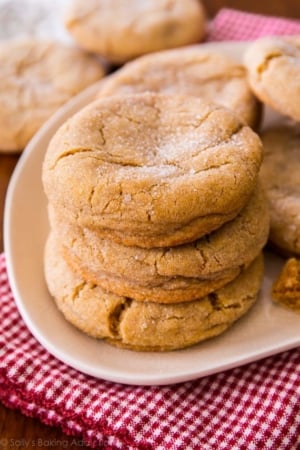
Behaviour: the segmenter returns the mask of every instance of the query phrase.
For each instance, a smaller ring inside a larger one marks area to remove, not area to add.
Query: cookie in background
[[[300,126],[282,126],[272,127],[261,133],[261,137],[264,148],[264,157],[260,173],[260,178],[266,191],[270,206],[270,233],[269,240],[273,247],[280,253],[286,256],[295,255],[300,257],[300,146]]]
[[[100,86],[98,97],[120,94],[138,93],[146,91],[157,92],[168,94],[179,94],[192,96],[227,107],[236,113],[240,119],[253,128],[257,129],[261,118],[261,105],[250,88],[245,67],[239,62],[224,52],[211,49],[209,45],[202,44],[176,49],[162,51],[139,57],[108,76]]]
[[[200,0],[162,0],[158,1],[148,0],[116,0],[112,1],[102,0],[72,0],[65,14],[65,26],[79,46],[86,50],[103,56],[115,64],[120,64],[147,53],[178,47],[203,41],[206,31],[206,17],[204,9]]]
[[[1,79],[0,90],[0,152],[20,152],[39,129],[53,113],[75,95],[93,83],[101,79],[105,74],[106,69],[102,61],[94,56],[70,45],[50,40],[42,40],[38,38],[20,38],[0,42],[0,75]]]
[[[248,70],[249,82],[254,93],[261,101],[280,113],[298,122],[300,121],[300,34],[293,36],[284,36],[264,37],[253,42],[245,54],[244,61]]]

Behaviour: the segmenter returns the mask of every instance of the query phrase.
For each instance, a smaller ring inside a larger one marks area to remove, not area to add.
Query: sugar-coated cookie
[[[157,1],[149,0],[72,0],[66,13],[65,20],[65,25],[67,29],[82,48],[105,56],[108,60],[118,64],[150,52],[196,43],[203,39],[206,29],[206,19],[203,7],[200,0],[161,0]]]
[[[98,234],[124,244],[146,247],[171,246],[190,242],[212,231],[235,217],[246,204],[255,188],[262,157],[262,146],[258,136],[229,110],[222,107],[204,102],[196,98],[155,93],[144,93],[135,95],[106,97],[95,101],[69,119],[57,132],[49,144],[43,167],[43,182],[48,199],[55,209],[67,212],[71,220],[79,225],[97,229]]]
[[[15,152],[21,151],[39,128],[55,111],[73,96],[86,87],[104,76],[105,72],[104,65],[94,57],[76,48],[58,42],[42,41],[35,39],[20,39],[0,42],[0,151]]]
[[[255,128],[259,123],[261,108],[248,83],[247,72],[244,66],[228,56],[216,51],[205,45],[198,45],[172,50],[163,51],[146,55],[126,64],[121,68],[106,78],[99,90],[99,96],[136,93],[145,91],[160,92],[168,94],[181,94],[195,96],[222,105],[231,109],[246,123]]]
[[[236,218],[204,237],[193,243],[175,247],[145,249],[137,247],[127,247],[107,239],[101,239],[95,231],[86,228],[82,228],[68,222],[50,208],[51,229],[60,245],[65,258],[70,266],[86,280],[97,284],[108,291],[142,301],[146,301],[150,298],[152,302],[169,303],[188,301],[199,298],[221,287],[236,278],[243,269],[260,253],[268,238],[269,230],[269,210],[266,198],[260,187],[257,187],[249,202]]]
[[[245,55],[245,64],[248,70],[249,76],[249,81],[254,92],[261,101],[267,104],[282,114],[290,117],[299,122],[300,120],[300,35],[295,36],[275,37],[266,37],[258,40],[251,44]]]
[[[225,287],[201,299],[177,304],[161,304],[150,302],[138,302],[126,297],[121,297],[107,292],[97,285],[88,283],[70,269],[60,252],[60,247],[51,234],[47,243],[45,255],[45,271],[47,283],[51,294],[67,320],[88,335],[98,338],[104,338],[111,344],[139,351],[169,351],[189,346],[222,333],[238,319],[248,311],[255,302],[261,285],[263,274],[263,259],[262,254],[237,278]]]
[[[277,249],[286,254],[300,255],[300,128],[298,127],[277,127],[266,130],[261,136],[264,146],[264,160],[261,169],[260,177],[265,189],[270,205],[270,241]]]

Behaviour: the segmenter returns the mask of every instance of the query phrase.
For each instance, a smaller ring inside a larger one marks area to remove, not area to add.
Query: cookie
[[[250,126],[255,128],[259,123],[261,107],[249,86],[247,78],[247,72],[244,66],[233,59],[219,52],[213,51],[207,46],[191,46],[185,48],[163,51],[144,56],[127,64],[104,80],[99,91],[99,96],[136,93],[147,91],[158,92],[169,94],[179,94],[196,96],[204,100],[222,105],[236,112],[239,117]]]
[[[260,100],[282,114],[288,116],[296,121],[300,121],[300,35],[295,36],[275,37],[268,37],[262,38],[254,42],[245,53],[245,64],[248,70],[249,76],[249,82],[254,92]]]
[[[300,313],[300,261],[295,258],[289,258],[285,263],[279,275],[275,281],[272,287],[272,296],[275,302],[296,312]]]
[[[11,152],[21,151],[40,127],[55,111],[77,93],[104,76],[105,72],[103,64],[92,56],[85,53],[80,50],[58,42],[42,41],[35,39],[24,39],[0,42],[0,74],[1,78],[0,93],[0,151]]]
[[[59,246],[51,234],[46,246],[45,259],[45,272],[48,288],[58,307],[68,321],[87,334],[96,338],[105,339],[111,344],[139,351],[169,351],[189,346],[222,333],[238,319],[248,311],[255,302],[261,285],[263,273],[263,259],[261,255],[237,278],[225,287],[201,299],[191,302],[175,304],[162,304],[149,302],[138,302],[127,297],[123,297],[108,293],[99,286],[89,283],[72,271],[62,256]]]
[[[147,301],[150,297],[152,302],[169,303],[188,301],[201,297],[223,286],[237,277],[242,270],[258,255],[266,243],[269,232],[269,211],[266,198],[262,190],[258,187],[245,208],[239,213],[237,217],[210,234],[193,243],[175,247],[144,249],[137,247],[127,247],[99,237],[95,231],[74,226],[50,210],[52,230],[62,249],[63,254],[69,265],[87,281],[98,284],[104,289],[119,295],[133,298],[140,301]]]
[[[300,171],[300,127],[274,127],[265,131],[261,136],[264,147],[264,160],[261,169],[260,177],[268,198],[270,205],[270,241],[273,246],[285,254],[289,254],[300,255],[300,179],[299,175]]]
[[[198,42],[203,39],[206,27],[206,17],[200,0],[162,0],[158,2],[150,0],[115,0],[111,2],[104,0],[73,0],[69,6],[65,19],[65,26],[72,36],[81,47],[87,50],[104,56],[113,63],[119,64],[144,54],[165,49],[177,47]]]
[[[98,235],[129,245],[145,247],[171,246],[190,242],[212,231],[235,217],[246,204],[255,188],[262,157],[262,148],[260,139],[249,127],[240,122],[232,112],[220,106],[204,102],[196,98],[155,93],[143,93],[124,96],[114,96],[97,100],[80,111],[67,121],[56,133],[50,143],[43,163],[43,182],[48,199],[55,209],[64,211],[76,225],[97,229]]]

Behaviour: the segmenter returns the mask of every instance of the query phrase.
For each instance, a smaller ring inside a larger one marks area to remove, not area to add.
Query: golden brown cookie
[[[251,44],[245,55],[245,64],[248,70],[250,84],[254,92],[261,101],[267,104],[282,114],[290,117],[299,122],[300,120],[300,35],[296,36],[274,37],[266,37],[258,40]]]
[[[289,258],[285,263],[278,277],[275,281],[272,288],[272,295],[274,300],[278,303],[296,312],[300,313],[300,261],[295,258]]]
[[[111,344],[139,351],[168,351],[186,347],[220,334],[230,327],[234,322],[248,311],[255,301],[261,285],[263,274],[263,259],[261,255],[236,279],[225,287],[201,299],[191,302],[165,305],[151,302],[137,302],[129,298],[117,296],[105,291],[99,286],[88,283],[70,269],[61,254],[59,246],[51,235],[46,247],[45,260],[45,274],[50,293],[54,298],[58,307],[67,320],[85,333],[97,338],[104,338]]]
[[[43,182],[48,199],[55,209],[64,211],[79,226],[95,228],[100,235],[125,244],[146,247],[169,246],[190,242],[212,231],[236,216],[246,204],[255,188],[262,157],[262,148],[260,139],[249,127],[240,122],[232,112],[220,106],[206,103],[196,98],[155,93],[145,93],[134,95],[104,98],[92,103],[69,119],[56,133],[49,145],[43,165]]]
[[[56,110],[73,96],[86,87],[104,76],[105,72],[103,64],[94,57],[76,48],[58,42],[42,41],[35,39],[24,39],[20,40],[4,41],[0,44],[0,151],[12,152],[21,151],[39,128]]]
[[[203,39],[206,29],[206,20],[203,8],[200,0],[162,0],[158,1],[148,0],[116,0],[112,2],[105,0],[72,0],[65,17],[65,26],[80,46],[89,51],[103,55],[110,61],[118,64],[150,52],[177,47],[198,42]]]
[[[137,247],[127,247],[99,237],[95,231],[85,228],[81,228],[70,223],[57,215],[56,211],[50,209],[50,214],[52,230],[61,246],[65,258],[70,266],[86,280],[99,285],[104,289],[119,295],[130,297],[142,301],[147,301],[150,297],[152,302],[169,303],[188,301],[199,298],[221,287],[236,278],[239,274],[261,251],[267,240],[269,232],[269,211],[267,201],[261,189],[257,188],[246,207],[241,211],[237,217],[203,238],[193,243],[175,247],[145,249]]]
[[[270,234],[270,241],[277,249],[286,254],[291,254],[300,255],[300,127],[276,127],[266,130],[261,136],[264,146],[264,159],[261,170],[260,177],[266,192],[270,205],[270,215],[271,219]]]
[[[196,96],[204,100],[217,103],[231,109],[247,124],[254,127],[258,124],[260,116],[260,105],[251,90],[247,78],[247,73],[245,67],[228,56],[216,51],[210,50],[209,46],[193,46],[184,48],[159,52],[144,56],[127,64],[106,78],[102,84],[99,92],[99,96],[136,93],[147,91],[158,92],[169,94],[179,94]]]

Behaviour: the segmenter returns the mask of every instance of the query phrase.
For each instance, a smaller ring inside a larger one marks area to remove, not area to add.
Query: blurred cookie
[[[251,44],[245,55],[245,64],[248,70],[250,84],[254,92],[261,101],[267,104],[282,114],[288,116],[297,121],[300,121],[300,35],[296,36],[274,37],[266,37],[258,40]]]
[[[270,241],[277,249],[286,254],[291,254],[300,255],[300,150],[300,128],[279,127],[267,130],[261,136],[264,147],[264,158],[260,173],[260,177],[266,192],[270,205]]]
[[[278,303],[296,312],[300,313],[300,261],[295,258],[289,258],[285,263],[278,277],[275,281],[272,288],[272,295],[274,300]]]
[[[211,50],[209,46],[195,46],[184,48],[159,52],[144,56],[127,64],[106,78],[99,91],[99,96],[136,93],[147,91],[158,92],[169,94],[179,94],[196,96],[204,100],[222,105],[234,111],[244,122],[253,127],[258,124],[260,117],[260,106],[249,85],[245,67],[228,56]]]
[[[242,270],[260,253],[267,240],[269,232],[269,211],[267,201],[261,189],[257,188],[246,207],[239,213],[237,217],[203,238],[195,242],[181,246],[164,248],[143,249],[138,247],[127,247],[99,237],[95,231],[73,225],[57,215],[53,209],[50,212],[52,231],[60,245],[65,258],[70,266],[86,280],[97,284],[108,291],[142,301],[147,301],[150,297],[152,302],[170,303],[189,301],[203,296],[223,286],[237,277]]]
[[[59,246],[51,235],[46,247],[45,260],[45,272],[49,291],[54,298],[58,307],[68,321],[88,335],[98,338],[104,338],[111,344],[139,351],[169,351],[189,346],[222,333],[238,319],[248,311],[255,302],[261,285],[263,274],[263,259],[261,255],[236,279],[225,287],[201,299],[190,302],[166,305],[150,302],[137,302],[129,298],[117,296],[102,290],[100,286],[90,284],[71,270],[61,254]]]
[[[39,128],[56,110],[81,90],[103,77],[105,73],[104,67],[98,60],[78,49],[57,42],[43,41],[35,39],[23,39],[21,40],[3,41],[0,45],[0,151],[13,152],[21,151]]]
[[[240,122],[232,112],[222,107],[206,103],[196,98],[154,93],[143,93],[134,95],[104,98],[92,103],[69,119],[56,133],[49,145],[43,165],[43,181],[48,200],[56,210],[64,210],[77,225],[96,229],[99,235],[127,245],[150,247],[177,245],[192,241],[212,231],[235,217],[246,204],[255,188],[262,157],[262,148],[260,139],[249,127]]]
[[[72,0],[66,13],[65,22],[66,28],[81,47],[89,51],[105,56],[108,60],[118,64],[150,52],[177,47],[198,42],[203,39],[206,29],[206,20],[203,8],[200,0],[162,0],[158,1],[148,0],[115,0],[111,2],[104,0]]]

